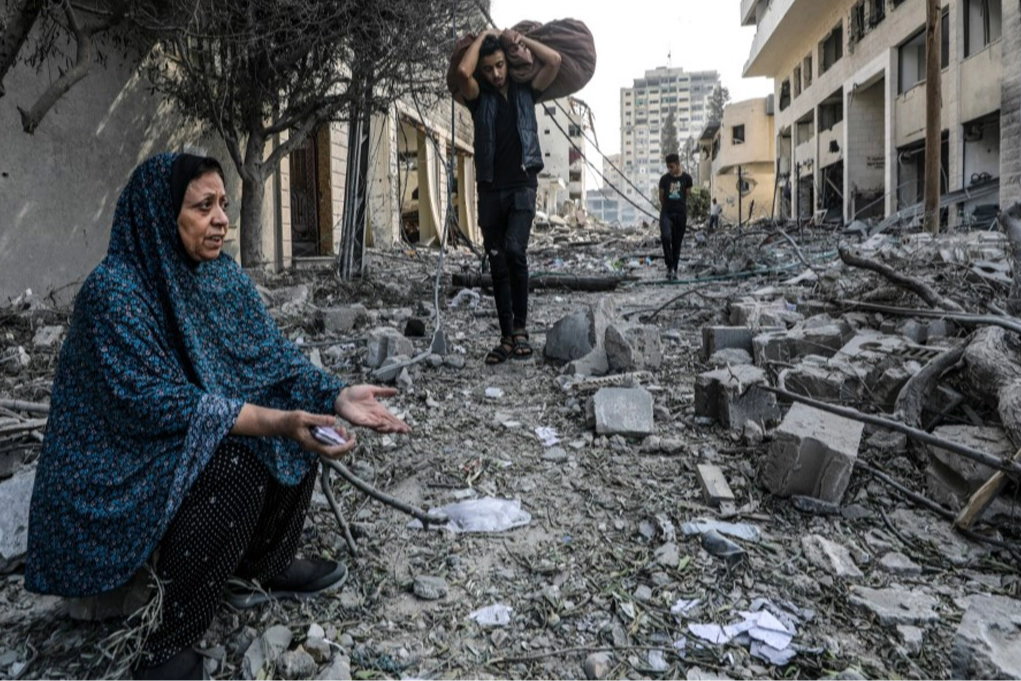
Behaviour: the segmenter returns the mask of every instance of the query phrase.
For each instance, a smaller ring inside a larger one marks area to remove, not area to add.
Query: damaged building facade
[[[722,217],[726,222],[738,224],[771,216],[777,187],[774,167],[775,151],[774,98],[771,96],[729,104],[725,107],[722,121],[708,126],[699,138],[700,152],[699,176],[706,179],[701,183],[722,207]]]
[[[563,215],[569,212],[566,208],[583,208],[586,196],[585,179],[585,154],[586,144],[585,133],[589,113],[587,105],[573,97],[566,97],[536,105],[536,110],[544,167],[538,176],[537,209],[551,215]]]
[[[184,120],[172,105],[152,96],[145,75],[131,62],[113,60],[89,75],[87,87],[72,88],[53,108],[32,136],[22,131],[18,106],[34,100],[49,84],[34,68],[19,63],[6,77],[7,94],[0,102],[0,301],[12,298],[30,288],[39,295],[56,291],[63,299],[71,295],[106,253],[117,198],[136,165],[153,154],[167,150],[210,154],[223,162],[228,195],[232,196],[227,251],[237,255],[241,181],[221,139]],[[366,245],[383,245],[404,239],[420,243],[436,242],[447,212],[447,159],[454,155],[454,203],[462,236],[481,243],[477,227],[471,114],[457,104],[455,133],[451,135],[451,101],[429,106],[412,101],[398,101],[387,113],[374,115],[367,137],[366,194]],[[347,197],[349,164],[358,148],[349,144],[349,123],[333,122],[322,125],[281,164],[267,184],[263,209],[262,253],[265,267],[277,270],[334,257],[340,244]],[[57,72],[59,64],[44,64],[41,73]]]
[[[776,103],[776,163],[779,185],[777,214],[786,218],[844,220],[884,218],[912,208],[922,201],[925,154],[925,0],[844,0],[824,3],[807,0],[741,0],[741,23],[758,28],[744,72],[745,77],[765,76],[774,79]],[[950,222],[976,222],[1021,198],[1021,156],[1019,150],[1021,99],[1021,9],[1013,0],[951,0],[943,3],[942,40],[942,185]]]

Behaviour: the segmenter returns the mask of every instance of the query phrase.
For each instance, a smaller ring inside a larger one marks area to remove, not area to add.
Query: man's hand
[[[410,427],[392,414],[377,399],[397,395],[396,389],[365,385],[355,385],[343,389],[336,399],[335,406],[336,413],[353,425],[367,427],[382,433],[410,433]]]

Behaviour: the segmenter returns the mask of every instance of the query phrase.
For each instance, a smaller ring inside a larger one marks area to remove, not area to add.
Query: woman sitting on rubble
[[[249,278],[222,249],[228,226],[222,166],[214,159],[164,153],[143,163],[134,172],[117,205],[108,253],[80,290],[54,382],[48,429],[38,466],[30,518],[26,587],[35,592],[75,597],[104,593],[124,584],[151,559],[162,588],[162,617],[144,644],[135,672],[139,678],[202,678],[202,658],[191,648],[206,631],[231,576],[259,582],[263,588],[231,593],[230,601],[241,608],[271,596],[299,598],[336,586],[347,577],[344,566],[333,561],[295,558],[320,456],[336,459],[355,447],[355,438],[336,426],[335,413],[350,423],[384,432],[408,432],[408,427],[376,400],[395,391],[363,385],[352,387],[316,368],[280,333]],[[332,428],[347,440],[343,445],[321,444],[311,428]]]

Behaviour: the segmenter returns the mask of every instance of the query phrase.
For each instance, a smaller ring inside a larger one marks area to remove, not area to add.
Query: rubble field
[[[848,231],[763,224],[709,234],[693,228],[684,247],[679,281],[666,281],[657,239],[649,232],[552,225],[534,231],[529,258],[536,283],[529,306],[536,358],[488,368],[482,359],[500,335],[490,293],[456,284],[479,270],[479,257],[463,247],[447,253],[439,292],[434,289],[438,252],[411,248],[369,251],[363,279],[340,283],[330,269],[301,269],[260,281],[260,290],[283,331],[323,367],[353,382],[394,383],[401,391],[388,405],[414,428],[408,437],[359,432],[360,447],[344,462],[350,473],[390,496],[450,519],[450,526],[424,528],[403,512],[369,497],[334,474],[330,484],[358,555],[322,491],[317,490],[305,529],[303,552],[346,560],[351,574],[343,588],[302,603],[274,603],[239,612],[224,603],[200,645],[213,678],[683,678],[1018,678],[1021,674],[1021,528],[1015,503],[1021,424],[1013,419],[1015,380],[1020,380],[1011,239],[999,232]],[[129,653],[147,613],[101,619],[102,615],[136,612],[145,596],[118,593],[116,602],[72,601],[26,593],[21,572],[31,480],[45,428],[46,403],[70,308],[29,292],[0,308],[0,678],[126,678]],[[981,489],[993,489],[986,505],[971,502]]]

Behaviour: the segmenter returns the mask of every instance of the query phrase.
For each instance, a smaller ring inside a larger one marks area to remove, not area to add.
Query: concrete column
[[[1001,116],[1000,206],[1005,208],[1021,200],[1021,70],[1018,66],[1021,61],[1021,2],[1017,0],[1003,0],[1002,56],[1003,66]]]

